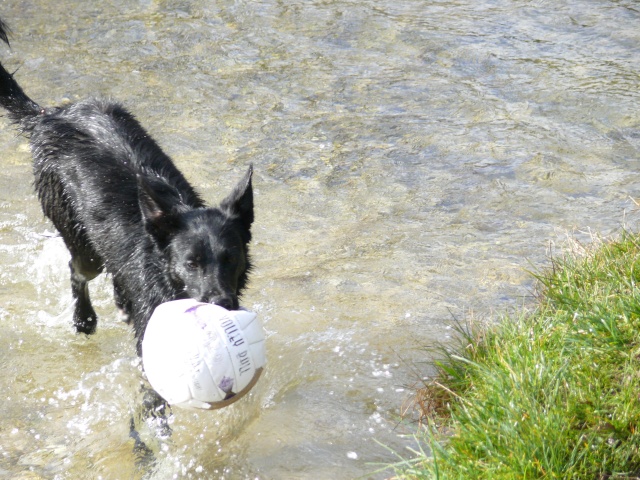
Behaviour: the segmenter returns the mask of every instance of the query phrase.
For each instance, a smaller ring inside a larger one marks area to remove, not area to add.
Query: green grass
[[[640,472],[640,288],[640,238],[626,233],[619,241],[600,244],[586,254],[552,261],[551,270],[537,276],[540,286],[539,304],[534,311],[502,319],[497,324],[470,332],[461,331],[461,344],[455,353],[447,353],[437,365],[439,374],[421,390],[418,401],[427,420],[419,436],[423,450],[413,459],[400,462],[394,466],[397,478],[518,479],[594,479],[635,478]]]

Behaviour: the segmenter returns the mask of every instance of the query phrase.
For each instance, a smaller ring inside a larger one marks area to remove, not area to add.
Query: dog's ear
[[[221,210],[231,217],[239,218],[248,231],[254,220],[254,209],[252,185],[252,180],[253,166],[251,165],[245,175],[236,186],[229,196],[222,201],[220,206]]]
[[[175,211],[175,205],[161,194],[157,192],[139,175],[137,175],[138,193],[138,201],[144,225],[146,230],[156,242],[160,248],[164,248],[169,242],[171,236],[178,229],[178,218]]]

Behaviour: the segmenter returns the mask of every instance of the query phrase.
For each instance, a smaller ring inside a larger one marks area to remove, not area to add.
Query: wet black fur
[[[250,228],[254,218],[251,168],[218,208],[208,208],[174,164],[130,113],[118,103],[93,99],[62,107],[43,108],[27,97],[10,73],[0,65],[0,105],[8,111],[8,116],[30,139],[36,190],[44,213],[57,228],[72,256],[70,263],[72,292],[75,299],[74,323],[78,332],[94,333],[97,319],[89,298],[87,282],[105,270],[112,276],[116,305],[127,314],[135,332],[138,354],[147,323],[155,307],[166,301],[188,297],[234,309],[238,307],[238,297],[246,286],[250,263],[248,245],[251,239]],[[0,23],[0,38],[6,42],[6,27]]]
[[[9,30],[6,24],[0,19],[0,40],[4,41],[7,45],[9,45],[8,34]]]

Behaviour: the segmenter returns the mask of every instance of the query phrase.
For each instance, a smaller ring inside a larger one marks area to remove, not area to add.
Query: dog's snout
[[[220,295],[211,295],[199,300],[201,301],[218,305],[228,310],[236,310],[239,306],[237,296],[229,294],[227,295],[224,294]]]
[[[236,298],[235,296],[233,297],[223,297],[212,299],[214,300],[210,303],[213,303],[222,307],[228,310],[236,310],[238,307],[238,303]]]

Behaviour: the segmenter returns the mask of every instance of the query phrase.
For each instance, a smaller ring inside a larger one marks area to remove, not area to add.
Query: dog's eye
[[[194,270],[198,268],[198,262],[195,260],[190,259],[192,260],[187,260],[185,264],[188,270]]]

